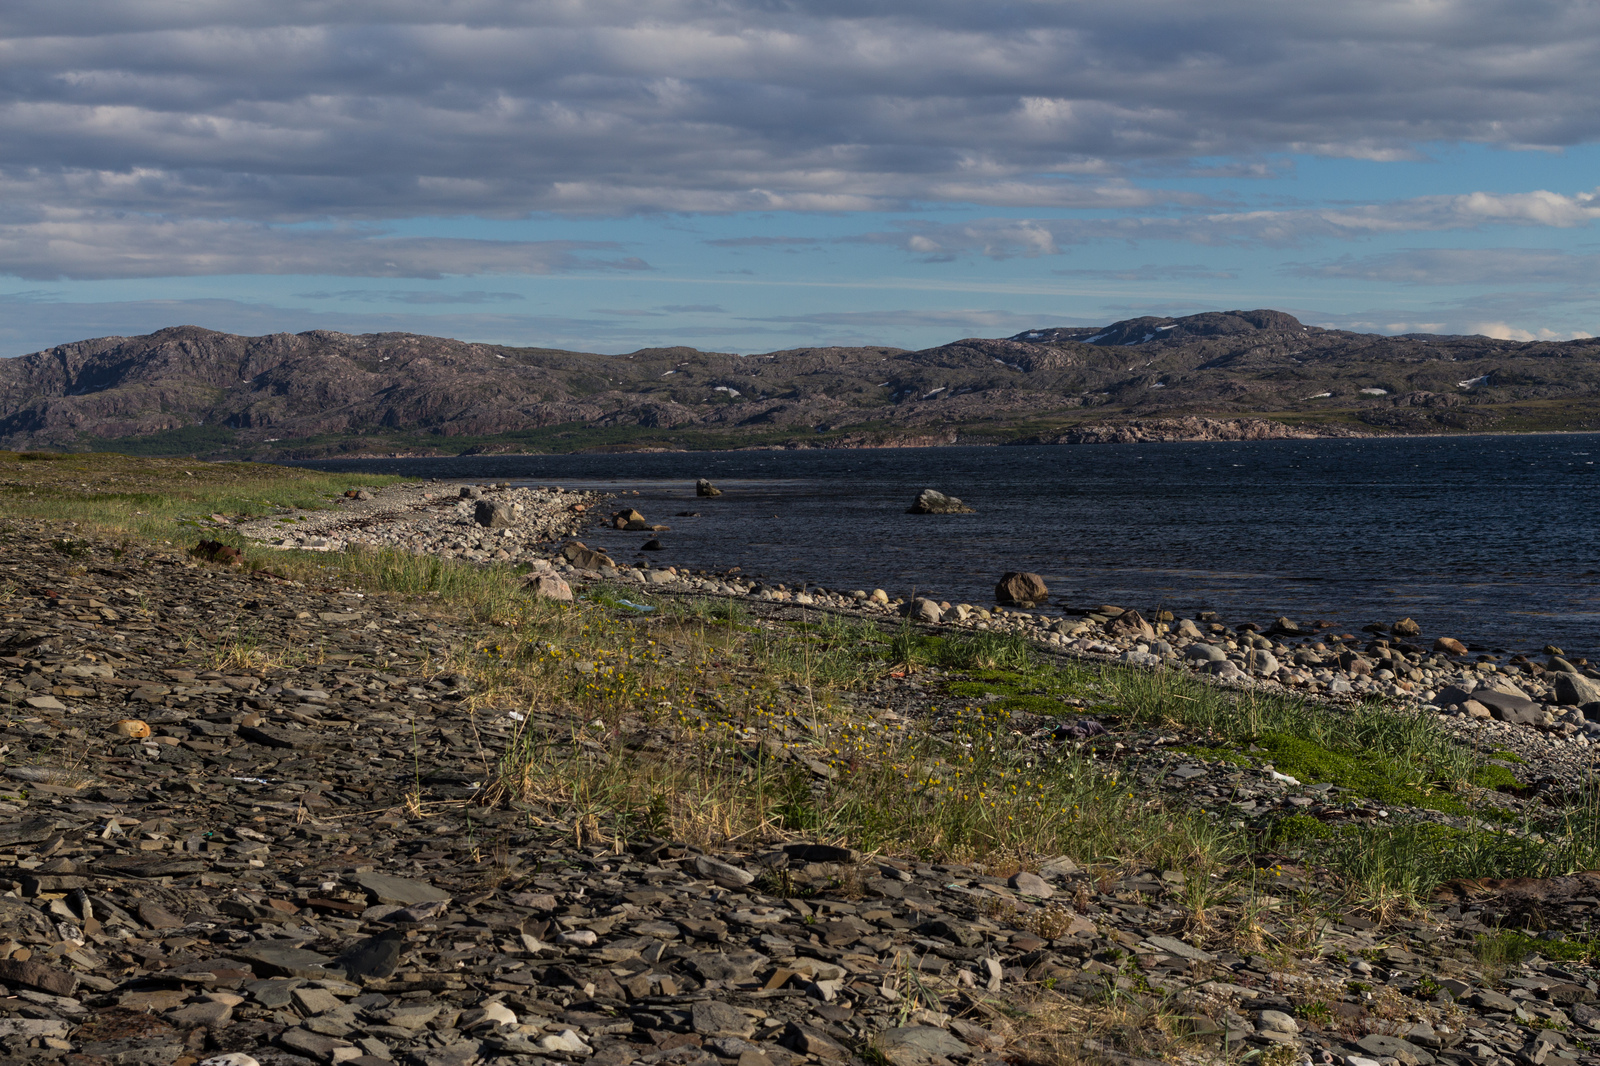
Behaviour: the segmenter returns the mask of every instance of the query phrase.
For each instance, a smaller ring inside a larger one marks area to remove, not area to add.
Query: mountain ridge
[[[0,362],[0,446],[11,449],[94,449],[257,458],[308,458],[320,455],[616,448],[843,447],[1127,439],[1133,425],[1153,426],[1151,439],[1180,439],[1199,423],[1272,422],[1294,435],[1600,429],[1600,340],[1516,342],[1476,336],[1366,334],[1308,326],[1284,312],[1263,309],[1128,319],[1101,327],[1049,327],[1000,338],[967,338],[917,351],[885,346],[803,347],[745,356],[680,347],[649,348],[618,355],[496,345],[401,333],[351,335],[325,330],[246,337],[189,326],[74,342]]]

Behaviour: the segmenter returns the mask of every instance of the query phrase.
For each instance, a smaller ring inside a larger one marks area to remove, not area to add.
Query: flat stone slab
[[[304,949],[281,943],[258,942],[245,945],[232,951],[232,957],[251,964],[257,972],[270,976],[298,977],[310,979],[318,979],[332,976],[323,968],[332,961],[329,957]]]
[[[349,880],[367,890],[375,899],[377,903],[405,906],[426,902],[451,900],[450,894],[428,883],[374,872],[349,875]]]

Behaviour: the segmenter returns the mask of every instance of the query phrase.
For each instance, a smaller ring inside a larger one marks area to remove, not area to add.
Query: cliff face
[[[1280,311],[1250,311],[1129,320],[1098,329],[1043,329],[1004,339],[967,339],[916,352],[886,347],[804,348],[743,357],[684,348],[647,349],[621,356],[480,344],[405,334],[346,335],[324,331],[248,338],[182,326],[144,336],[99,338],[0,362],[0,444],[7,448],[78,447],[164,435],[178,452],[194,450],[196,441],[241,454],[279,454],[310,438],[350,438],[459,451],[473,440],[560,426],[662,441],[697,432],[722,444],[855,447],[954,441],[975,427],[1016,440],[1146,439],[1288,432],[1239,419],[1264,414],[1310,421],[1330,419],[1377,430],[1492,429],[1512,405],[1557,405],[1579,420],[1600,413],[1600,341],[1519,344],[1480,337],[1389,337],[1310,328]],[[1031,433],[1025,425],[1043,419],[1055,430]]]

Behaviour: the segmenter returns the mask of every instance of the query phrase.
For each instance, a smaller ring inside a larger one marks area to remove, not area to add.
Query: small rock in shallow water
[[[965,505],[959,498],[951,497],[932,489],[927,489],[922,491],[906,513],[913,514],[966,514],[975,513],[974,509]]]

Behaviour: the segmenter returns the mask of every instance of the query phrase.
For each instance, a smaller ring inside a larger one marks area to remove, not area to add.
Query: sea
[[[1001,573],[1018,569],[1042,574],[1055,601],[1072,608],[1107,604],[1188,616],[1209,609],[1226,622],[1327,621],[1343,632],[1410,616],[1428,636],[1453,636],[1486,651],[1536,653],[1553,644],[1572,656],[1596,657],[1600,644],[1600,433],[1276,441],[851,450],[777,450],[345,460],[305,463],[321,469],[605,490],[671,531],[657,535],[665,550],[641,553],[651,535],[596,528],[583,539],[620,560],[740,573],[782,583],[986,604]],[[958,497],[977,511],[959,516],[911,515],[905,511],[925,487]],[[709,478],[724,495],[697,499],[698,478]]]

